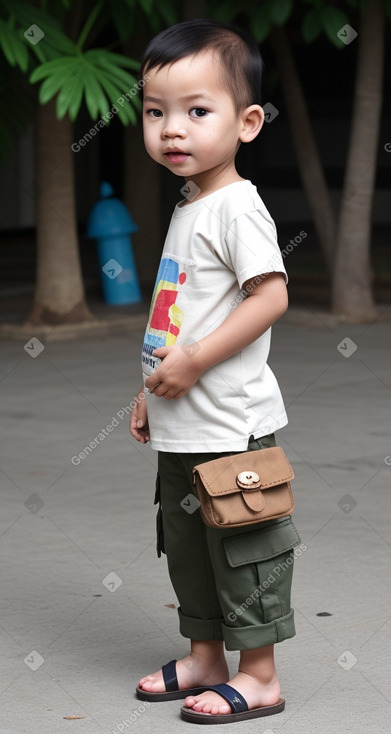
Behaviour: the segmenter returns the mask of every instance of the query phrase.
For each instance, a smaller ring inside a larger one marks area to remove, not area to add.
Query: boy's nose
[[[182,138],[186,137],[186,129],[181,125],[173,120],[167,122],[162,131],[162,136],[164,139],[169,138],[173,138],[177,137]]]

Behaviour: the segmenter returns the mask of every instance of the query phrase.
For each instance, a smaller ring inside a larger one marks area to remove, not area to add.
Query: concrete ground
[[[139,677],[188,652],[187,641],[178,634],[175,594],[171,589],[164,556],[158,561],[155,551],[153,494],[157,458],[155,452],[130,438],[125,410],[140,384],[139,356],[143,330],[140,326],[130,334],[43,343],[43,351],[38,342],[3,341],[0,383],[2,409],[0,550],[1,556],[1,690],[0,734],[82,734],[133,731],[155,734],[211,730],[179,720],[180,701],[143,706],[133,693]],[[297,636],[276,647],[276,657],[286,709],[282,714],[241,724],[241,733],[278,734],[389,732],[391,728],[391,697],[390,634],[391,630],[390,557],[391,407],[390,324],[333,325],[319,318],[313,326],[295,326],[285,319],[274,328],[270,363],[280,382],[291,423],[277,435],[296,471],[294,521],[307,548],[296,562],[293,591]],[[105,427],[107,435],[86,458],[71,462]],[[229,666],[234,672],[239,654],[228,653]]]

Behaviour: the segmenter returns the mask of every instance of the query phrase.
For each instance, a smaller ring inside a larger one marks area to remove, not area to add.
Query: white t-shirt
[[[230,184],[194,202],[181,201],[175,207],[166,238],[154,290],[142,353],[143,382],[158,366],[151,352],[159,346],[196,343],[219,326],[246,295],[242,287],[246,280],[272,271],[282,272],[287,277],[278,245],[275,225],[255,187],[248,179]],[[152,449],[180,453],[246,451],[250,434],[258,437],[273,432],[287,424],[287,417],[277,381],[267,363],[272,329],[268,329],[262,336],[241,351],[204,372],[185,396],[177,400],[169,400],[148,393],[146,397]]]

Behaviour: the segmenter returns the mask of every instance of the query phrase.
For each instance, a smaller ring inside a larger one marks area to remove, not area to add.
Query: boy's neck
[[[191,182],[197,186],[200,190],[197,196],[188,201],[183,202],[183,206],[190,204],[216,191],[221,188],[233,183],[245,180],[238,173],[235,168],[228,171],[224,171],[219,174],[212,177],[210,176],[210,172],[201,173],[194,176],[185,178],[186,183]]]

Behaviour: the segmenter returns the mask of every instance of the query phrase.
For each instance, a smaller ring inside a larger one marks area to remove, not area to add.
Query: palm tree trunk
[[[51,325],[89,321],[94,319],[86,304],[78,246],[76,211],[75,204],[73,154],[71,150],[72,136],[72,125],[68,118],[58,122],[55,112],[55,100],[39,108],[37,122],[37,250],[36,282],[33,306],[25,325]]]
[[[300,173],[313,218],[316,234],[321,247],[328,270],[332,272],[336,230],[336,221],[322,165],[302,88],[288,40],[284,27],[274,27],[270,35],[270,40],[279,70],[286,103],[286,107],[297,157]]]
[[[139,278],[144,287],[149,291],[153,286],[160,259],[162,246],[160,180],[160,172],[157,168],[157,164],[149,157],[144,148],[142,128],[142,124],[139,120],[136,126],[130,125],[124,130],[124,148],[123,152],[124,166],[124,193],[123,200],[138,227],[138,231],[132,234],[132,240]],[[148,253],[145,257],[146,248]]]
[[[374,302],[371,285],[370,255],[371,215],[374,186],[376,158],[382,99],[382,88],[384,45],[384,23],[382,0],[367,0],[361,19],[358,37],[358,62],[355,91],[352,127],[337,239],[337,246],[334,270],[332,301],[332,312],[342,313],[350,320],[369,320],[375,317],[377,313]]]
[[[143,289],[149,295],[153,288],[162,250],[162,214],[160,168],[150,157],[145,150],[143,135],[142,113],[135,126],[129,125],[124,128],[124,140],[123,155],[124,165],[123,200],[139,229],[132,234],[132,240],[137,269]],[[144,50],[150,38],[150,31],[144,25],[139,28],[138,37],[129,39],[123,46],[123,54],[135,58],[141,58]],[[144,256],[147,250],[148,256]]]

